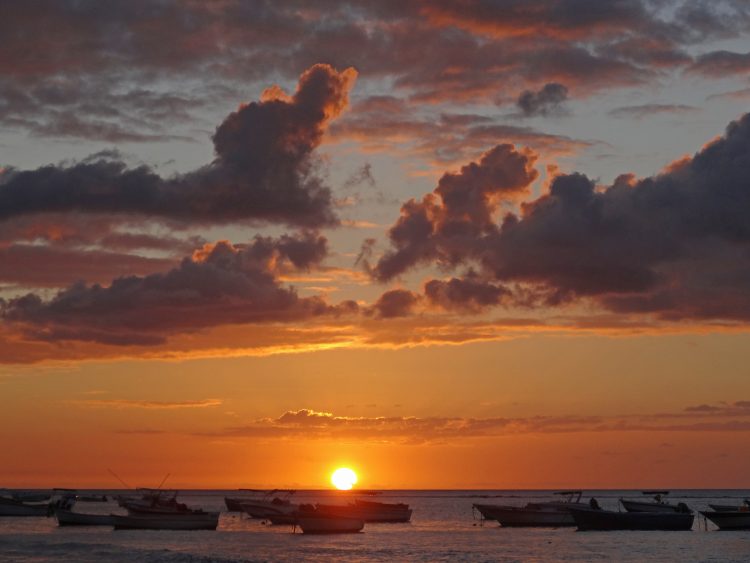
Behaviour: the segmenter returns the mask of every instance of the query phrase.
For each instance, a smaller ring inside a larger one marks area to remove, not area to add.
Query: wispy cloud
[[[77,405],[91,408],[138,409],[149,409],[162,410],[183,409],[206,408],[220,406],[224,402],[220,399],[189,400],[181,401],[162,401],[140,400],[116,399],[104,399],[98,400],[93,399],[89,400],[84,400],[72,401]]]
[[[616,108],[609,111],[608,115],[619,118],[631,118],[640,119],[659,114],[682,114],[700,111],[698,107],[680,104],[642,104],[644,105],[625,106]]]
[[[476,418],[472,417],[344,416],[308,408],[288,411],[276,418],[260,418],[243,425],[227,427],[213,432],[195,432],[197,436],[267,439],[310,439],[351,440],[406,444],[443,443],[466,439],[525,434],[656,431],[665,432],[750,432],[750,401],[688,407],[681,411],[650,414],[598,415],[574,415]]]

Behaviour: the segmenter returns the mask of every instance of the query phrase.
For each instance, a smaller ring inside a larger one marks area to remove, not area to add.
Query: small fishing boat
[[[490,520],[497,520],[503,527],[563,527],[576,525],[569,509],[576,507],[589,508],[588,504],[580,502],[582,491],[563,491],[554,494],[565,496],[565,500],[528,503],[524,506],[474,504],[473,508],[478,511],[483,519]]]
[[[746,509],[745,510],[725,511],[700,511],[704,516],[710,520],[721,530],[750,530],[750,510]]]
[[[119,515],[110,515],[115,530],[133,529],[148,530],[217,530],[220,512],[205,512],[201,511],[184,514],[144,514],[123,516]]]
[[[56,508],[55,513],[59,526],[114,526],[113,515],[91,514],[86,514],[74,512],[68,509]]]
[[[11,496],[6,497],[4,496],[0,498],[0,516],[33,517],[47,517],[52,515],[52,509],[49,503],[31,503],[17,500]]]
[[[750,510],[750,499],[744,499],[741,505],[729,505],[709,504],[709,507],[715,511],[720,512],[726,512],[745,511]]]
[[[669,531],[687,531],[692,529],[694,515],[685,504],[680,503],[682,507],[680,512],[671,511],[665,512],[648,511],[644,512],[620,512],[591,508],[572,508],[570,511],[579,531],[595,531],[635,530],[650,531],[654,530]]]
[[[266,491],[247,489],[240,489],[240,491],[253,491],[261,495],[249,496],[225,497],[224,500],[228,511],[244,512],[252,518],[267,519],[269,516],[291,512],[297,509],[297,505],[292,504],[290,498],[297,491],[277,489]]]
[[[642,494],[654,497],[652,501],[646,501],[630,500],[621,498],[620,501],[624,508],[629,512],[678,512],[678,505],[667,503],[663,497],[669,494],[669,491],[643,491]]]

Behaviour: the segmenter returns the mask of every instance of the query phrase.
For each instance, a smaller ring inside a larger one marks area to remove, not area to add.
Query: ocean
[[[0,518],[0,562],[136,562],[163,563],[345,561],[357,562],[522,561],[750,561],[750,531],[720,532],[698,514],[691,532],[578,532],[573,528],[502,528],[495,522],[481,522],[473,517],[472,503],[496,503],[522,505],[527,502],[552,499],[551,491],[461,491],[457,490],[382,491],[374,499],[383,502],[406,502],[414,509],[410,524],[367,524],[362,533],[333,536],[309,536],[293,532],[290,526],[271,526],[236,513],[222,513],[218,531],[115,531],[107,527],[59,528],[54,518]],[[669,502],[684,502],[695,510],[707,509],[708,503],[737,504],[750,495],[747,490],[672,490]],[[237,491],[191,490],[180,493],[178,499],[188,505],[211,510],[225,510],[223,496],[238,496]],[[642,498],[638,491],[586,491],[584,499],[595,496],[603,508],[617,509],[619,497]],[[79,503],[75,511],[99,513],[121,512],[114,501],[104,503]],[[330,501],[332,493],[301,491],[294,497],[298,502]]]

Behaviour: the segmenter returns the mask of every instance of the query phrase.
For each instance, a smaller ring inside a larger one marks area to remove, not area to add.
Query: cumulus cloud
[[[548,83],[542,89],[537,92],[527,90],[520,94],[517,100],[516,105],[526,117],[538,116],[559,115],[565,113],[564,103],[568,97],[568,90],[564,85],[556,83]]]
[[[115,279],[109,286],[75,284],[46,301],[34,293],[0,302],[0,315],[4,321],[33,339],[54,341],[77,340],[119,345],[155,345],[164,343],[170,335],[228,324],[261,323],[276,321],[297,321],[331,313],[335,310],[318,297],[300,298],[292,288],[283,287],[276,277],[284,271],[306,269],[320,262],[327,253],[327,240],[313,233],[305,233],[297,236],[285,235],[277,239],[257,236],[251,244],[235,246],[227,242],[206,245],[171,270],[142,277],[128,276]]]
[[[444,266],[477,265],[483,280],[495,284],[517,283],[533,290],[538,296],[531,301],[549,306],[587,297],[608,309],[623,313],[650,313],[666,319],[711,319],[746,320],[750,317],[750,298],[746,290],[750,277],[750,232],[746,218],[750,211],[750,195],[744,179],[750,166],[750,113],[728,126],[726,135],[706,145],[699,153],[672,165],[660,175],[639,180],[627,175],[618,178],[612,186],[601,189],[583,174],[559,175],[551,182],[549,194],[522,205],[520,216],[508,213],[498,225],[490,219],[493,208],[474,196],[479,193],[470,182],[455,182],[461,200],[478,202],[483,212],[466,214],[472,221],[447,221],[453,214],[449,202],[438,203],[435,194],[428,194],[421,203],[411,200],[403,206],[401,216],[389,232],[392,246],[372,270],[377,279],[386,280],[420,263],[435,262]],[[430,291],[444,300],[449,293],[435,291],[443,285],[433,284]]]
[[[212,163],[192,172],[170,178],[162,178],[146,166],[131,168],[118,159],[98,159],[67,166],[48,165],[33,171],[9,171],[0,178],[0,220],[36,213],[59,212],[113,213],[201,223],[210,223],[247,220],[279,222],[308,227],[335,223],[330,191],[316,173],[313,151],[320,143],[327,124],[345,109],[356,72],[352,68],[339,72],[326,64],[310,67],[300,78],[296,92],[290,97],[277,87],[268,89],[260,101],[243,105],[223,121],[213,136],[216,158]]]
[[[440,179],[434,193],[426,195],[421,201],[411,200],[403,205],[400,218],[389,231],[389,237],[394,248],[382,257],[373,269],[373,275],[380,280],[389,280],[417,264],[432,260],[447,264],[458,264],[465,258],[464,244],[476,240],[488,232],[496,230],[494,215],[502,202],[514,199],[525,193],[538,174],[533,167],[537,155],[527,150],[518,151],[514,146],[505,144],[497,146],[483,155],[479,162],[473,162],[462,167],[459,173],[446,173]]]

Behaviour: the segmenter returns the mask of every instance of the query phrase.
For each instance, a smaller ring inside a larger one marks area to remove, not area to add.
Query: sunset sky
[[[0,8],[0,463],[0,487],[119,487],[109,469],[134,486],[156,486],[168,472],[173,487],[326,487],[335,467],[352,467],[362,488],[750,487],[750,56],[750,5],[743,0],[653,0],[175,1],[107,1],[4,2]]]

